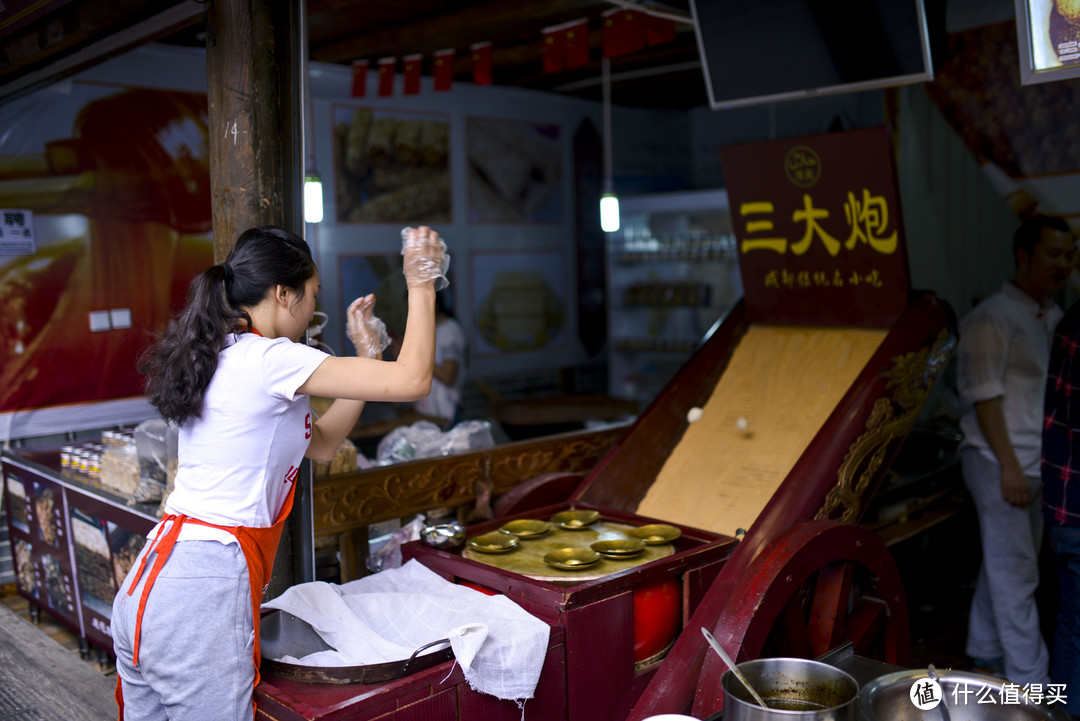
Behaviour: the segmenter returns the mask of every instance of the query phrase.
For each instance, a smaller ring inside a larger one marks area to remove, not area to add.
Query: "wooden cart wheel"
[[[713,634],[737,663],[757,658],[778,657],[815,658],[844,643],[853,642],[855,654],[902,666],[907,666],[910,646],[907,604],[898,569],[884,543],[871,531],[856,525],[831,521],[811,521],[792,527],[767,546],[749,567],[737,591],[728,601]],[[727,668],[716,653],[709,653],[705,660],[695,696],[693,716],[704,718],[721,708],[720,678]]]

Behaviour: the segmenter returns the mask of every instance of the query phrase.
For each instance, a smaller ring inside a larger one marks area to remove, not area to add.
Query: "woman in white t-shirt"
[[[320,279],[307,242],[276,226],[249,229],[238,238],[226,261],[203,272],[191,284],[186,308],[139,360],[148,398],[162,416],[179,424],[179,466],[166,512],[125,580],[113,603],[112,632],[118,672],[117,699],[122,720],[168,718],[172,721],[245,720],[253,718],[252,692],[258,681],[258,618],[262,594],[269,579],[282,526],[290,509],[302,457],[328,462],[354,425],[366,400],[409,402],[426,396],[430,388],[434,365],[436,285],[446,285],[447,249],[437,233],[425,227],[403,230],[404,272],[408,289],[408,324],[400,352],[393,362],[380,360],[388,339],[383,323],[373,315],[374,295],[355,300],[347,311],[347,333],[357,350],[357,357],[334,357],[300,342],[312,318]],[[338,398],[317,420],[311,415],[310,395]]]

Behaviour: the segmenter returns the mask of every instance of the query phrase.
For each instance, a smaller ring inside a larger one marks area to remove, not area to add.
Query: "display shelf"
[[[608,236],[609,360],[609,394],[635,401],[643,408],[674,374],[712,326],[741,296],[734,237],[724,189],[636,196],[622,201],[622,228]]]
[[[60,449],[37,451],[5,451],[0,459],[7,503],[7,523],[11,538],[17,591],[35,607],[47,610],[77,635],[102,649],[111,649],[111,602],[119,585],[157,520],[155,504],[128,505],[125,498],[89,482],[89,477],[60,469]]]

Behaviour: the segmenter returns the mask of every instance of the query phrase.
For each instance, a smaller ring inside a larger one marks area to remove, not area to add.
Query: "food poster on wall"
[[[562,153],[559,125],[486,118],[469,118],[466,125],[468,184],[468,216],[471,223],[557,223],[563,220],[562,200],[563,192]]]
[[[33,561],[33,548],[31,542],[31,526],[34,516],[33,502],[22,477],[12,472],[5,472],[5,483],[7,512],[16,578],[16,586],[20,593],[28,597],[39,598],[39,593]]]
[[[29,520],[31,515],[26,490],[21,478],[13,473],[5,475],[5,484],[7,508],[7,517],[12,527],[25,534],[30,534]]]
[[[111,610],[113,598],[155,523],[155,519],[118,507],[113,504],[85,494],[68,492],[67,496],[70,512],[70,523],[79,592],[79,599],[84,635],[90,642],[105,648],[111,646]]]
[[[190,279],[213,262],[206,94],[74,82],[65,85],[63,92],[47,88],[0,107],[0,162],[5,168],[5,181],[0,188],[0,208],[20,209],[32,224],[33,252],[0,256],[0,413],[137,396],[143,391],[135,366],[136,355],[183,302]]]
[[[332,109],[333,127],[336,219],[340,223],[446,223],[452,220],[451,187],[449,169],[449,123],[447,115],[386,110],[348,105],[335,105]]]
[[[567,296],[565,255],[561,249],[472,251],[469,255],[469,280],[474,305],[472,311],[474,321],[472,347],[474,356],[481,357],[528,351],[548,350],[566,343]]]
[[[947,37],[947,48],[932,83],[924,85],[929,96],[981,166],[989,179],[1018,217],[1039,213],[1064,217],[1075,230],[1080,230],[1080,97],[1080,79],[1067,79],[1021,86],[1018,69],[1019,59],[1016,22],[1008,21],[951,33]]]
[[[1031,50],[1033,68],[1038,71],[1080,64],[1080,3],[1075,0],[1024,0],[1028,20],[1029,42]]]
[[[80,597],[84,612],[84,620],[89,621],[89,617],[111,618],[111,604],[117,590],[111,565],[104,521],[100,518],[82,511],[74,507],[71,512],[71,528],[74,545]],[[92,622],[86,624],[101,626]],[[91,612],[88,617],[87,610]]]
[[[882,327],[890,325],[907,306],[910,283],[900,204],[887,129],[872,128],[724,147],[721,152],[748,316],[751,322],[844,324]]]
[[[68,539],[65,496],[61,486],[42,477],[23,475],[5,468],[5,487],[8,494],[9,527],[16,573],[16,587],[21,594],[36,601],[76,631],[80,629]]]

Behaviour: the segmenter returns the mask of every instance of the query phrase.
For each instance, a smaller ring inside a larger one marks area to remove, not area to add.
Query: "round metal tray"
[[[357,666],[330,667],[301,665],[274,660],[273,657],[290,656],[298,658],[331,648],[308,623],[290,614],[275,610],[262,617],[260,624],[261,671],[289,681],[312,684],[336,685],[381,683],[408,675],[437,665],[454,657],[449,639],[440,639],[421,646],[408,659]],[[443,644],[445,648],[425,653],[427,649]]]

